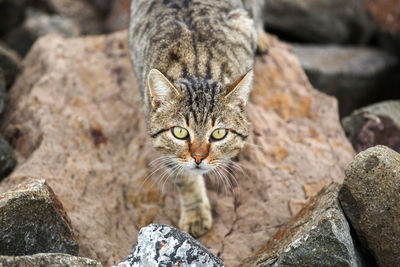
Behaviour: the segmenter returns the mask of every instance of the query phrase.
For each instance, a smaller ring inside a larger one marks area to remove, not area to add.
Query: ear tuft
[[[237,80],[231,85],[231,88],[225,96],[224,99],[229,99],[233,101],[237,100],[242,103],[245,104],[247,103],[249,95],[251,91],[253,82],[253,70],[249,70],[245,75],[241,77]]]
[[[161,102],[165,100],[170,97],[177,96],[181,95],[181,94],[177,88],[158,70],[156,69],[151,69],[148,76],[148,86],[150,95],[153,102]]]

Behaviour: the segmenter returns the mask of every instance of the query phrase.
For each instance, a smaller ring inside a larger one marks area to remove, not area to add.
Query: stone
[[[80,256],[96,259],[106,266],[111,266],[129,254],[141,228],[151,223],[178,225],[180,213],[179,199],[171,180],[161,182],[162,173],[154,171],[150,163],[160,156],[153,149],[147,134],[138,83],[133,73],[127,45],[127,31],[109,35],[78,38],[65,38],[58,36],[40,37],[24,60],[23,71],[9,93],[9,100],[0,125],[0,129],[15,151],[19,164],[13,174],[0,183],[0,190],[6,190],[21,182],[22,177],[44,177],[64,206],[79,237]],[[336,100],[312,88],[290,47],[269,35],[271,46],[268,55],[257,57],[255,69],[255,82],[248,111],[252,125],[247,144],[232,169],[236,169],[231,178],[233,193],[229,192],[230,187],[210,174],[206,180],[214,223],[209,233],[198,240],[227,266],[236,266],[245,257],[261,246],[281,225],[289,221],[292,215],[289,201],[302,201],[307,199],[303,189],[303,184],[316,184],[320,181],[343,181],[345,164],[353,158],[354,152],[341,127],[337,113]]]
[[[0,1],[0,36],[4,35],[7,32],[11,29],[16,27],[23,21],[24,17],[24,8],[25,6],[29,0],[2,0],[4,1]]]
[[[54,14],[51,15],[34,8],[26,8],[26,17],[22,25],[10,32],[5,38],[8,44],[12,47],[17,50],[19,54],[25,56],[34,42],[39,37],[48,34],[59,34],[68,37],[78,37],[81,33],[81,29],[77,22],[69,18]]]
[[[397,266],[400,258],[400,191],[400,154],[384,146],[375,146],[364,151],[358,154],[350,164],[346,168],[345,173],[346,177],[339,194],[339,199],[347,218],[354,228],[361,243],[371,251],[375,258],[379,266]]]
[[[397,0],[364,0],[366,8],[373,19],[374,23],[376,24],[378,39],[379,43],[388,50],[396,53],[400,56],[400,2]]]
[[[40,253],[35,255],[23,256],[0,256],[0,267],[18,267],[22,266],[27,267],[46,266],[57,267],[64,267],[68,266],[81,267],[102,267],[101,263],[94,260],[81,257],[78,257],[66,254],[58,253]]]
[[[21,63],[21,59],[16,52],[9,48],[4,45],[0,44],[0,67],[3,71],[4,76],[6,83],[6,87],[7,89],[11,86],[15,79],[17,74],[18,74]]]
[[[224,266],[221,260],[211,253],[192,237],[185,232],[165,224],[151,224],[141,229],[138,236],[138,240],[130,255],[124,259],[114,267],[130,267],[153,266],[192,266],[215,267],[220,267]]]
[[[400,97],[400,91],[396,86],[400,81],[398,70],[399,62],[394,55],[377,49],[357,47],[344,47],[332,45],[305,45],[295,44],[293,48],[312,85],[323,92],[334,96],[338,99],[340,116],[344,116],[350,114],[354,109],[382,100]]]
[[[13,151],[13,150],[5,139],[1,136],[0,137],[0,181],[11,173],[15,167],[17,163],[16,157]]]
[[[101,14],[90,1],[63,0],[46,0],[46,2],[54,12],[58,14],[63,17],[71,19],[81,26],[82,32],[84,34],[98,34],[102,32]]]
[[[111,10],[109,13],[105,22],[105,28],[106,32],[113,32],[118,30],[127,29],[129,24],[130,12],[130,6],[131,0],[116,0],[112,2],[112,5]]]
[[[285,266],[364,266],[356,247],[355,246],[350,231],[350,227],[344,215],[339,203],[338,196],[340,185],[335,182],[320,191],[318,195],[310,199],[303,208],[291,221],[276,232],[263,248],[248,258],[243,261],[241,266],[272,266],[276,267]]]
[[[316,43],[365,43],[370,37],[373,31],[373,24],[364,6],[363,0],[326,0],[322,1],[316,0],[303,0],[299,1],[283,0],[278,1],[274,0],[266,0],[263,17],[267,30],[274,32],[293,40]]]
[[[16,256],[40,253],[62,253],[78,255],[78,245],[75,239],[70,220],[64,210],[61,202],[59,201],[50,187],[44,179],[29,179],[12,190],[0,194],[0,255]]]
[[[356,110],[342,120],[342,124],[347,137],[350,141],[357,152],[360,152],[370,147],[378,145],[384,145],[400,153],[400,100],[392,100],[378,103]]]

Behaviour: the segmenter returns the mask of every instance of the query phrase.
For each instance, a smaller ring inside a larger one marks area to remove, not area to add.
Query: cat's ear
[[[253,70],[250,70],[243,76],[238,79],[229,86],[229,89],[227,93],[224,98],[231,101],[236,102],[236,101],[240,103],[245,105],[247,102],[252,88],[253,80]]]
[[[153,105],[159,105],[161,102],[169,100],[172,97],[179,96],[182,94],[159,70],[155,69],[151,69],[148,76],[148,84],[149,92],[151,99]]]

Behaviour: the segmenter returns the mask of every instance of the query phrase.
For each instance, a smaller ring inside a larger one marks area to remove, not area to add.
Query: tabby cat
[[[260,0],[247,1],[231,0],[132,0],[129,33],[130,51],[134,69],[140,83],[149,133],[155,148],[165,156],[164,160],[175,172],[174,182],[177,186],[181,204],[180,228],[196,237],[201,236],[212,227],[211,209],[202,175],[227,163],[240,152],[249,133],[246,112],[246,105],[252,86],[255,49],[266,50],[266,36],[262,29],[258,14],[261,9]]]

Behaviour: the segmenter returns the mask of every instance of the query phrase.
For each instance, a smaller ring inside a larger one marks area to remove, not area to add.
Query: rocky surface
[[[378,103],[356,110],[347,117],[342,120],[343,127],[348,138],[357,152],[360,152],[370,147],[377,145],[385,145],[400,153],[400,100],[393,100]]]
[[[152,224],[141,229],[138,236],[138,240],[130,255],[114,267],[125,267],[158,266],[192,266],[215,267],[220,267],[224,266],[221,260],[211,253],[197,241],[185,232],[164,224]]]
[[[337,97],[339,104],[339,109],[341,116],[347,115],[355,109],[384,99],[400,97],[400,92],[396,86],[400,81],[398,71],[399,61],[391,54],[376,49],[355,47],[344,47],[329,45],[302,45],[298,44],[293,46],[295,52],[298,57],[301,64],[314,87],[324,92]]]
[[[384,146],[375,146],[364,151],[358,154],[346,169],[345,173],[346,177],[339,194],[340,201],[344,211],[351,224],[354,228],[360,240],[373,254],[379,266],[397,266],[400,258],[400,193],[400,154]]]
[[[12,172],[16,165],[16,158],[14,153],[11,147],[10,146],[4,138],[0,136],[0,181]]]
[[[244,266],[275,266],[273,267],[285,266],[365,266],[360,257],[360,253],[354,244],[350,231],[350,227],[343,213],[338,200],[339,184],[333,183],[322,190],[318,195],[311,199],[297,215],[286,225],[280,229],[272,237],[267,244],[252,256],[246,259],[242,264]]]
[[[3,112],[5,103],[6,101],[6,81],[5,81],[3,69],[0,66],[0,115]]]
[[[76,257],[71,255],[58,253],[43,253],[27,256],[0,256],[0,267],[35,267],[39,266],[64,267],[72,266],[75,267],[102,267],[101,263],[95,261],[90,259],[80,257]]]
[[[65,253],[74,255],[78,255],[78,246],[73,233],[70,221],[61,204],[47,183],[43,180],[30,179],[19,185],[13,190],[0,194],[0,255],[7,255],[11,256],[28,255],[39,253]]]
[[[171,182],[160,182],[161,173],[152,174],[150,162],[158,157],[147,138],[138,85],[132,71],[128,53],[126,31],[111,35],[73,39],[51,36],[40,38],[25,59],[23,72],[10,92],[9,101],[0,126],[0,130],[16,151],[20,163],[11,176],[0,183],[0,192],[6,190],[30,176],[45,178],[63,204],[79,237],[80,255],[98,260],[108,267],[129,255],[140,228],[152,223],[164,223],[176,226],[180,216],[178,195]],[[207,179],[208,194],[211,202],[214,221],[212,230],[198,240],[215,255],[221,258],[226,266],[234,266],[261,246],[269,236],[290,219],[313,190],[304,190],[343,179],[344,166],[352,159],[354,152],[343,132],[338,119],[336,101],[312,88],[290,47],[270,36],[270,54],[256,59],[255,84],[248,110],[252,126],[248,142],[237,162],[244,171],[237,170],[233,180],[233,194],[212,176]]]
[[[368,40],[373,30],[373,25],[364,6],[363,0],[326,0],[322,1],[316,0],[304,0],[300,1],[284,0],[277,1],[275,0],[265,0],[264,19],[267,29],[282,34],[288,38],[315,43],[362,43]]]

